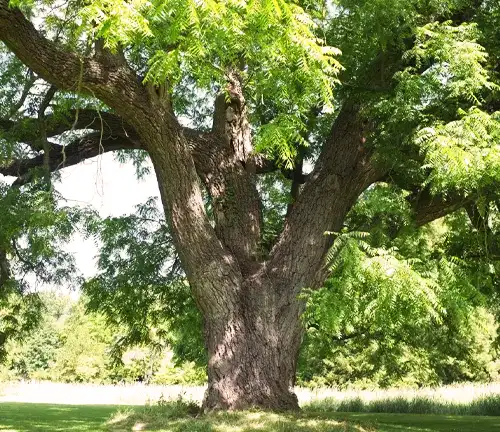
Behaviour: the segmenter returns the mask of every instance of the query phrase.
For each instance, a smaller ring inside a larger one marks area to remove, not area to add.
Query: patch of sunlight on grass
[[[132,431],[142,431],[146,429],[147,425],[148,424],[138,422],[132,427]]]
[[[204,415],[191,402],[178,401],[143,407],[105,406],[62,406],[42,404],[0,404],[0,432],[132,432],[136,431],[161,432],[487,432],[500,431],[500,417],[375,413],[338,413],[330,411],[313,412],[306,410],[296,414],[287,413],[279,414],[254,410],[243,412],[212,413]]]
[[[119,423],[127,422],[129,418],[133,415],[134,415],[134,411],[131,409],[119,409],[107,423],[111,425]]]
[[[120,411],[107,422],[108,429],[114,432],[134,430],[140,424],[143,431],[168,432],[178,432],[182,431],[197,432],[371,432],[373,429],[339,419],[307,416],[303,418],[300,413],[294,414],[280,414],[268,412],[256,411],[211,413],[203,416],[199,410],[195,412],[191,403],[185,403],[180,400],[174,402],[164,402],[158,405],[142,408],[135,408],[133,415],[125,415]]]

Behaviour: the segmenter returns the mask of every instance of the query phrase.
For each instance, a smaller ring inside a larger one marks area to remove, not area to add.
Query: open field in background
[[[37,432],[41,431],[104,432],[144,431],[163,432],[347,432],[487,432],[500,431],[500,384],[450,386],[433,389],[407,390],[349,391],[342,392],[332,389],[296,389],[303,409],[300,414],[278,414],[258,412],[223,413],[200,416],[198,405],[204,393],[204,387],[126,385],[114,386],[79,384],[29,383],[0,384],[0,432]],[[487,415],[496,412],[496,417]]]
[[[500,383],[483,385],[479,384],[445,386],[437,388],[372,390],[356,391],[343,391],[327,388],[313,390],[304,388],[296,388],[300,404],[316,411],[367,412],[404,412],[467,415],[500,415]],[[47,383],[13,383],[0,385],[0,402],[40,403],[86,405],[143,405],[149,402],[156,402],[161,398],[168,400],[182,399],[198,403],[202,400],[205,388],[201,386],[161,386],[137,384],[127,385],[106,385]]]

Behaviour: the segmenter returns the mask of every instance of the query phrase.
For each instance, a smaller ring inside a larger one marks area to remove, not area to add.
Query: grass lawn
[[[338,419],[348,420],[364,425],[369,430],[371,429],[378,432],[399,432],[403,431],[424,432],[432,432],[436,431],[451,432],[496,432],[500,431],[500,417],[435,415],[421,414],[384,414],[347,413],[332,415]]]
[[[117,410],[117,406],[104,405],[96,406],[82,405],[78,406],[68,405],[35,404],[23,403],[0,403],[0,432],[62,431],[88,432],[101,431],[106,431],[105,423]]]
[[[329,413],[304,411],[301,415],[281,415],[257,412],[215,414],[198,418],[189,417],[168,407],[162,409],[137,407],[132,408],[112,406],[84,406],[14,403],[0,403],[0,432],[62,431],[89,432],[109,431],[114,432],[134,431],[175,432],[307,432],[397,432],[406,431],[419,432],[450,431],[463,432],[479,432],[500,431],[500,417],[448,416],[404,414]]]

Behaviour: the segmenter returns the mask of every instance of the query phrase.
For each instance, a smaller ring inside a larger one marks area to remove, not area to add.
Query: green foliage
[[[22,189],[9,187],[4,183],[0,183],[0,208],[9,210],[0,212],[0,251],[4,252],[7,260],[6,264],[14,276],[0,287],[0,354],[4,354],[3,345],[10,338],[21,338],[36,326],[40,313],[41,303],[37,294],[29,286],[26,280],[28,276],[42,283],[57,285],[73,282],[80,283],[79,274],[72,256],[64,250],[63,244],[70,240],[73,234],[93,214],[85,210],[63,206],[59,203],[60,197],[52,190],[48,190],[43,183],[35,182]]]
[[[430,171],[428,181],[435,191],[451,190],[456,189],[468,193],[490,187],[496,183],[500,175],[500,113],[490,114],[473,107],[469,112],[461,112],[461,119],[444,124],[438,123],[421,130],[417,136],[417,143],[425,154],[425,162]]]
[[[380,185],[366,192],[350,214],[347,224],[353,227],[369,227],[371,234],[352,230],[337,234],[329,255],[331,275],[323,289],[304,293],[307,303],[304,321],[307,330],[299,365],[299,381],[311,385],[370,386],[409,386],[436,385],[466,380],[486,381],[499,378],[496,341],[498,327],[493,314],[487,307],[489,297],[483,296],[480,291],[487,293],[495,271],[488,267],[471,265],[452,255],[451,245],[458,240],[460,233],[448,228],[446,223],[438,222],[419,230],[412,229],[408,222],[410,209],[403,206],[405,193]],[[394,241],[390,235],[399,230],[399,234]]]
[[[279,174],[271,173],[261,177],[258,185],[261,195],[263,204],[262,209],[263,220],[264,224],[263,228],[262,245],[264,252],[270,251],[274,242],[283,228],[283,217],[286,213],[290,199],[288,190],[290,189],[290,181],[285,179]]]
[[[485,50],[477,41],[479,34],[476,24],[462,24],[456,27],[450,22],[433,22],[417,29],[414,47],[406,53],[404,59],[412,61],[414,66],[406,69],[405,73],[414,73],[425,68],[425,74],[419,75],[429,82],[440,83],[446,90],[447,96],[451,98],[462,98],[478,104],[477,94],[485,89],[491,89],[495,86],[490,81],[489,71],[485,68],[487,57]]]
[[[13,258],[12,263],[16,274],[23,275],[30,273],[36,275],[39,280],[48,283],[60,284],[68,281],[77,273],[72,256],[65,252],[61,245],[68,241],[84,219],[86,215],[85,211],[72,207],[61,206],[58,201],[60,197],[52,191],[47,191],[43,184],[35,183],[23,189],[11,188],[4,184],[0,184],[0,206],[10,211],[0,213],[0,248]]]
[[[136,344],[146,344],[161,349],[167,342],[179,359],[201,363],[206,361],[201,332],[201,315],[196,308],[187,283],[184,278],[172,241],[169,231],[155,201],[151,199],[139,207],[136,215],[105,219],[97,226],[91,227],[91,232],[95,232],[102,246],[98,258],[99,273],[95,277],[84,284],[83,289],[89,299],[88,306],[90,310],[102,312],[112,325],[119,326],[124,330],[116,345],[117,355],[129,346]]]
[[[125,333],[125,329],[108,324],[103,314],[87,313],[88,302],[83,298],[76,302],[60,294],[45,293],[41,295],[42,307],[42,316],[36,328],[20,341],[10,341],[7,345],[7,354],[3,367],[0,367],[0,381],[21,379],[34,380],[47,380],[61,382],[97,383],[142,382],[166,385],[173,384],[203,384],[206,380],[205,370],[192,362],[186,362],[180,357],[174,362],[170,349],[164,342],[162,346],[119,345],[123,342],[118,335]]]
[[[108,360],[106,351],[108,346],[112,341],[113,336],[111,330],[105,326],[103,317],[99,316],[86,316],[83,302],[80,302],[72,306],[73,309],[70,314],[61,333],[62,344],[57,354],[57,362],[55,366],[55,373],[59,380],[67,382],[94,382],[105,381],[107,372],[106,364]]]

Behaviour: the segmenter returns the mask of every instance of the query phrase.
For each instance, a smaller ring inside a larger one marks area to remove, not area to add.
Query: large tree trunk
[[[324,274],[324,258],[330,240],[323,233],[328,230],[339,230],[347,213],[359,195],[378,175],[362,158],[346,161],[340,150],[321,162],[334,172],[316,170],[304,188],[309,192],[300,196],[290,214],[283,235],[267,260],[259,259],[260,216],[252,169],[245,163],[245,153],[235,144],[246,140],[237,103],[231,102],[222,105],[220,111],[232,114],[223,118],[225,124],[213,133],[213,141],[205,151],[202,175],[200,166],[197,173],[185,136],[176,124],[167,122],[168,116],[167,108],[153,100],[156,116],[152,112],[149,125],[142,122],[134,125],[148,147],[155,169],[166,214],[173,233],[174,240],[195,299],[204,317],[206,346],[208,354],[208,388],[204,403],[204,409],[242,409],[254,407],[276,410],[298,409],[298,401],[292,390],[302,332],[300,318],[304,304],[297,298],[302,289],[322,286]],[[337,148],[349,150],[360,144],[359,119],[350,111],[339,118],[338,123],[343,128],[336,141]],[[214,229],[210,224],[204,210],[199,181],[200,176],[214,201]]]
[[[208,170],[202,178],[213,197],[231,198],[226,189],[230,189],[236,194],[245,191],[233,205],[215,203],[215,228],[211,227],[204,211],[199,182],[186,138],[177,125],[165,122],[167,115],[161,112],[162,106],[158,104],[156,120],[153,113],[150,124],[141,123],[136,126],[143,141],[147,143],[156,174],[167,219],[172,229],[174,240],[196,302],[204,317],[208,366],[208,388],[203,407],[208,410],[258,407],[276,410],[298,409],[297,398],[290,390],[294,380],[301,335],[298,301],[285,308],[279,306],[291,302],[283,299],[292,291],[275,286],[268,276],[265,263],[258,261],[260,217],[257,195],[251,173],[247,172],[239,158],[230,153],[235,141],[216,134],[212,143],[215,163],[211,162],[209,148],[204,167]],[[240,205],[239,211],[234,210],[235,205]],[[220,154],[225,155],[225,160],[220,160]]]
[[[297,300],[286,309],[278,308],[279,299],[282,295],[270,282],[263,271],[259,271],[255,276],[248,279],[238,289],[239,295],[235,302],[221,302],[219,312],[205,317],[205,337],[209,360],[208,365],[208,387],[203,405],[206,410],[223,409],[240,409],[255,407],[282,411],[298,409],[298,401],[292,389],[295,380],[296,366],[302,331],[299,316],[300,305]]]

